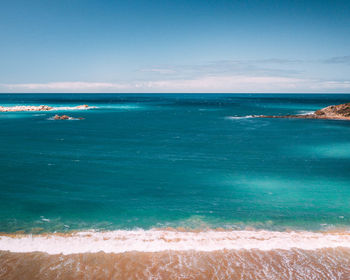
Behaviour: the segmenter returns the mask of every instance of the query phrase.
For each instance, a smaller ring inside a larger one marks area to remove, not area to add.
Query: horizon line
[[[176,94],[187,95],[189,94],[193,95],[204,94],[221,94],[225,95],[236,94],[248,95],[251,94],[293,94],[297,95],[302,94],[306,95],[307,94],[313,95],[314,94],[330,95],[343,94],[350,94],[350,92],[333,92],[335,93],[327,92],[270,92],[272,93],[266,92],[253,92],[249,93],[245,92],[190,92],[186,93],[182,92],[0,92],[0,94],[10,94],[8,95],[15,94],[127,94],[125,95],[132,94],[152,94],[156,95],[167,94]]]

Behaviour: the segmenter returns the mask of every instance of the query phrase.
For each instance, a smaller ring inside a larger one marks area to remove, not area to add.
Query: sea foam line
[[[4,235],[0,236],[0,250],[15,252],[33,252],[37,251],[44,252],[51,254],[58,254],[93,253],[102,251],[106,253],[121,253],[130,251],[151,252],[156,252],[168,250],[183,251],[191,250],[200,251],[205,251],[251,249],[269,250],[280,249],[288,250],[294,248],[309,250],[314,250],[324,248],[332,248],[341,247],[350,248],[350,232],[333,233],[313,232],[285,232],[263,231],[214,231],[186,232],[163,230],[118,230],[116,231],[100,232],[90,231],[65,234],[29,235]]]
[[[245,119],[254,118],[257,116],[251,115],[248,115],[244,116],[229,116],[225,118],[228,119],[235,120],[238,119]]]

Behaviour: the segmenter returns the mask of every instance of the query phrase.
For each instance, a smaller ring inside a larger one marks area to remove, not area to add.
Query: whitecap
[[[315,111],[311,111],[301,110],[300,112],[299,110],[297,114],[300,115],[309,115],[315,113]]]
[[[255,118],[255,116],[253,115],[247,115],[245,116],[230,116],[226,117],[226,119],[235,120],[244,119]]]

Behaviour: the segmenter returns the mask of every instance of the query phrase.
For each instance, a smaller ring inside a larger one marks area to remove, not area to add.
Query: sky
[[[247,0],[173,1],[133,0],[0,0],[0,93],[65,93],[69,92],[138,93],[281,93],[350,93],[350,1],[302,0]]]

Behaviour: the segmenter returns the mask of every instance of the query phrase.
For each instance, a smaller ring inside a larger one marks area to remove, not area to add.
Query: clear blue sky
[[[1,0],[0,5],[0,92],[336,92],[350,92],[350,1],[287,1],[258,0],[238,1],[168,1],[56,0]]]

